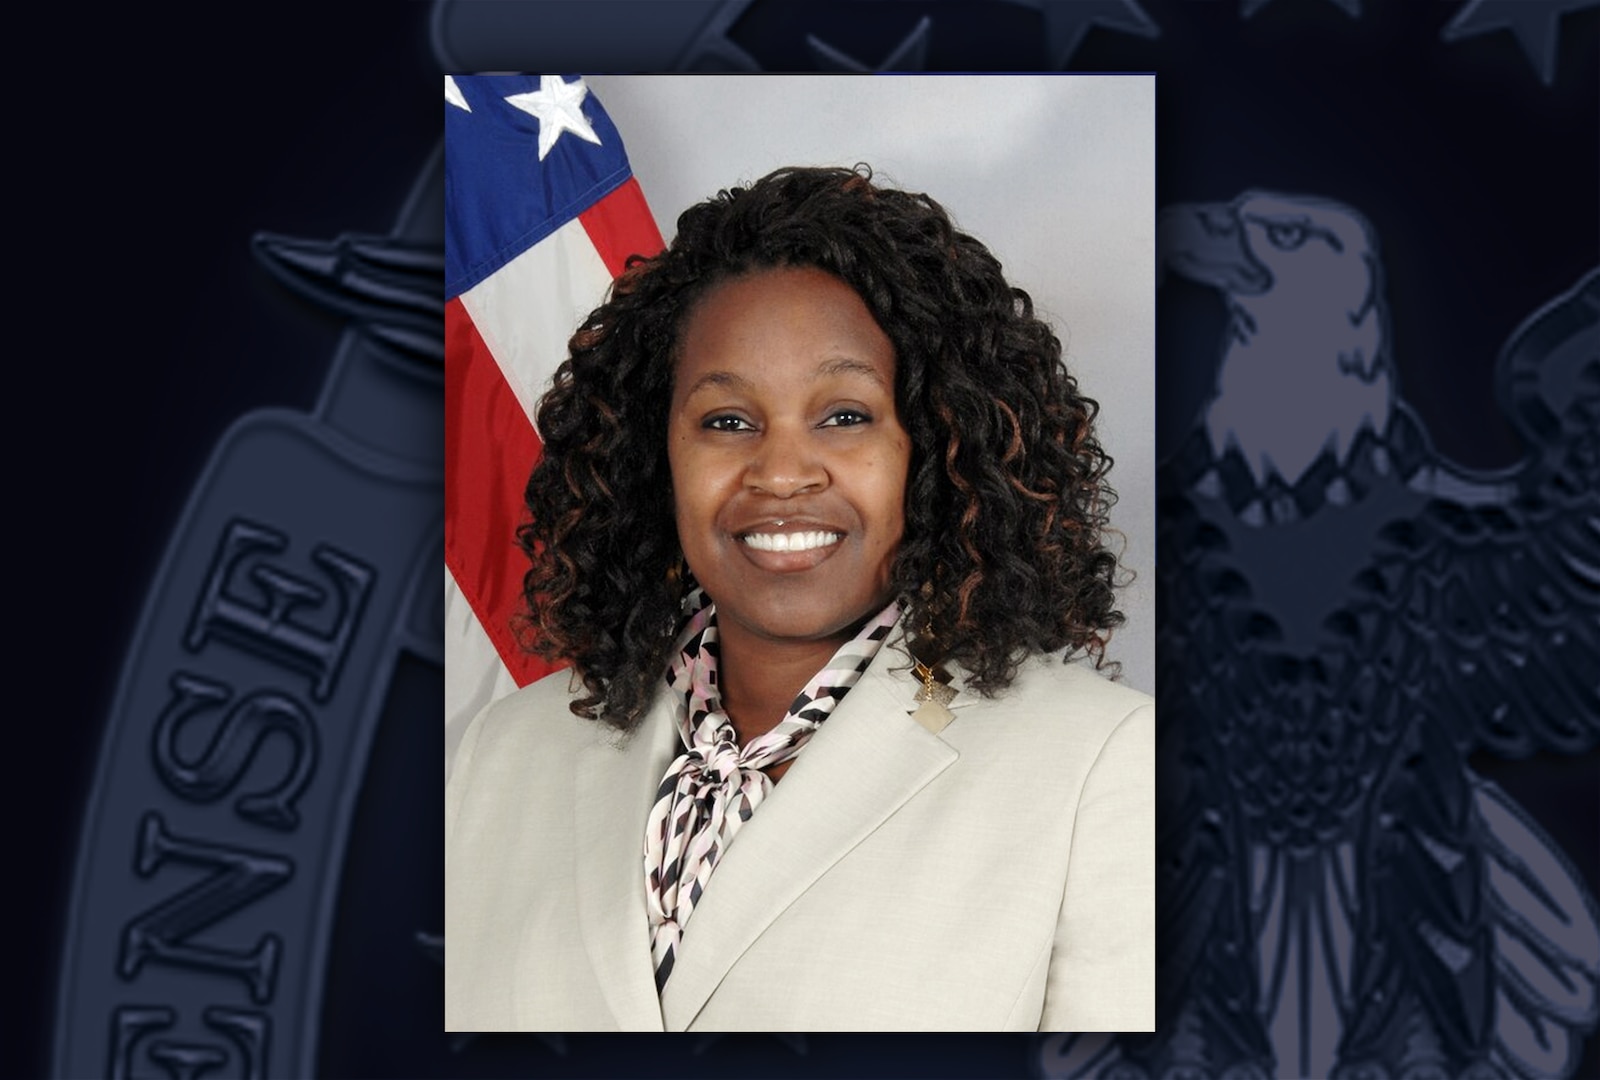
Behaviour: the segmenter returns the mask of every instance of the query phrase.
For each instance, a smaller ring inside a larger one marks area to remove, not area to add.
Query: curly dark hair
[[[968,687],[990,697],[1008,686],[1029,653],[1086,652],[1102,667],[1109,631],[1124,621],[1114,603],[1119,561],[1103,542],[1114,494],[1105,479],[1112,462],[1094,436],[1096,402],[1082,395],[1062,362],[1061,343],[981,242],[957,230],[945,210],[930,197],[875,185],[868,166],[852,168],[785,168],[687,209],[668,250],[652,258],[633,256],[605,302],[580,327],[536,415],[545,450],[525,489],[531,520],[518,534],[533,563],[525,578],[524,642],[545,658],[572,660],[587,692],[571,705],[575,713],[631,730],[660,685],[679,626],[685,588],[669,483],[667,428],[678,334],[697,301],[720,282],[766,267],[819,267],[854,288],[894,346],[896,408],[912,443],[905,499],[905,532],[891,572],[917,657],[929,664],[952,661],[966,669]]]

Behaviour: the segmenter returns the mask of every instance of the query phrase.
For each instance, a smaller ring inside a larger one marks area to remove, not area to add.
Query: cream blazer
[[[447,1030],[638,1031],[975,1030],[1150,1031],[1154,1029],[1154,704],[1150,697],[1053,658],[1030,660],[1007,695],[988,701],[955,680],[954,719],[936,735],[912,718],[917,682],[892,638],[728,847],[686,927],[670,979],[659,998],[654,984],[644,894],[644,830],[659,782],[681,747],[665,690],[630,739],[569,713],[569,674],[552,675],[489,706],[466,731],[446,790],[446,1026]]]

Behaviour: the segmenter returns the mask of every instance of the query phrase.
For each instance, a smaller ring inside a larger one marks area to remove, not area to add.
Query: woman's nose
[[[776,425],[764,432],[746,469],[745,483],[747,487],[778,498],[789,498],[804,492],[826,488],[828,481],[828,473],[817,446],[808,431],[799,431]]]

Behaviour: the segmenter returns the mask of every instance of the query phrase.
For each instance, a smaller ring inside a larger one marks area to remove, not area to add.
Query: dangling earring
[[[933,733],[938,733],[955,718],[947,706],[958,693],[947,685],[949,676],[940,662],[933,627],[933,599],[936,591],[932,582],[925,582],[920,590],[923,606],[923,621],[918,633],[918,644],[927,656],[936,660],[932,667],[913,656],[914,672],[921,684],[914,697],[919,706],[913,714],[913,719]]]

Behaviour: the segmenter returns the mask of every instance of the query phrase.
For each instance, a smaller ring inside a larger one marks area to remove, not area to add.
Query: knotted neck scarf
[[[685,628],[684,643],[668,669],[667,681],[673,692],[679,733],[686,750],[668,767],[647,823],[644,863],[652,955],[659,994],[669,977],[684,929],[722,853],[774,785],[762,770],[795,757],[873,660],[900,613],[894,602],[867,623],[855,638],[843,645],[794,700],[784,718],[774,728],[741,747],[733,723],[722,708],[717,667],[719,651],[714,607],[698,589],[689,602],[699,606]]]

